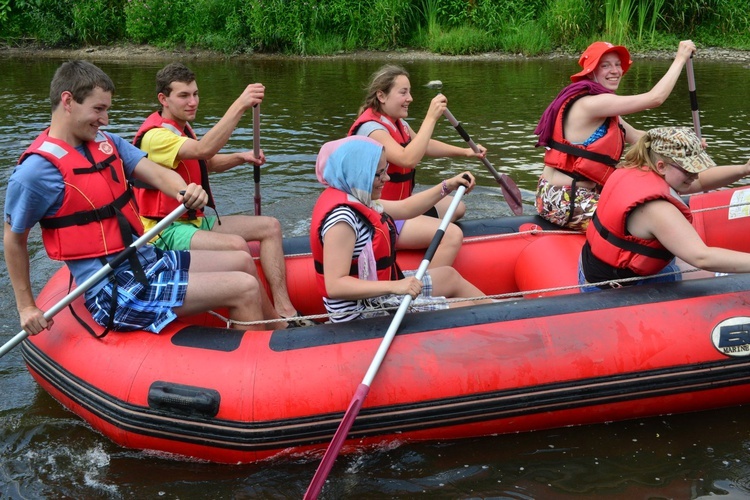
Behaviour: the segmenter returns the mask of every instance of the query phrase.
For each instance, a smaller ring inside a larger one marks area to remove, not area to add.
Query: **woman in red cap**
[[[615,95],[621,79],[632,63],[628,50],[624,47],[600,41],[592,43],[579,58],[581,71],[571,76],[572,83],[563,89],[543,113],[535,132],[540,137],[536,147],[545,146],[544,169],[539,180],[536,201],[538,213],[547,220],[562,227],[584,231],[594,213],[601,189],[619,161],[626,143],[633,144],[645,133],[628,124],[621,116],[654,108],[662,104],[671,93],[686,62],[696,50],[694,42],[688,40],[680,42],[674,61],[666,73],[652,89],[642,94],[623,96]]]

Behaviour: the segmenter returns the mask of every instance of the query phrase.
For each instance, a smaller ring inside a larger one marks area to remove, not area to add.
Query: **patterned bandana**
[[[665,127],[648,130],[647,135],[650,140],[649,148],[655,153],[669,157],[676,162],[686,171],[692,173],[699,173],[712,167],[716,166],[715,162],[706,154],[701,145],[701,141],[691,129],[686,127]]]

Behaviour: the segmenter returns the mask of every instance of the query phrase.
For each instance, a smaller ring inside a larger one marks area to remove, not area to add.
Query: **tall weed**
[[[561,46],[572,45],[574,41],[585,36],[589,33],[598,29],[593,22],[592,7],[590,0],[553,0],[542,16],[542,23],[553,45]]]
[[[527,56],[537,55],[551,50],[552,46],[551,40],[546,31],[541,28],[540,23],[534,21],[530,21],[516,25],[506,25],[506,29],[500,36],[500,45],[503,50],[513,53],[520,53]]]
[[[605,0],[605,35],[610,42],[617,44],[623,44],[627,42],[628,37],[631,25],[631,21],[634,15],[634,0]]]
[[[129,0],[125,6],[126,22],[126,31],[129,37],[136,43],[150,43],[155,45],[159,45],[164,43],[169,35],[172,24],[170,15],[169,0]]]
[[[250,0],[251,9],[249,11],[250,36],[253,44],[263,51],[291,52],[305,55],[305,34],[309,22],[315,15],[304,8],[309,4],[296,1],[274,0]]]
[[[426,48],[433,52],[448,55],[466,55],[491,51],[499,49],[499,43],[496,38],[492,36],[483,30],[467,26],[463,26],[458,28],[449,29],[443,32],[433,34],[429,36],[426,44]]]
[[[125,31],[125,15],[123,3],[119,0],[79,0],[72,5],[72,15],[73,29],[76,39],[85,44],[103,44],[113,40],[121,39]]]

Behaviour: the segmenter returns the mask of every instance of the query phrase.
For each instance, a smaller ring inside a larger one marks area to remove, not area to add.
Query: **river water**
[[[327,498],[698,498],[718,495],[730,498],[750,498],[750,436],[747,431],[750,407],[457,441],[402,445],[339,457],[323,495]],[[208,464],[121,448],[97,433],[38,388],[26,370],[18,348],[0,359],[0,498],[301,498],[319,462],[313,458],[278,459],[252,465],[232,466]],[[314,174],[314,160],[321,143],[344,136],[356,115],[369,75],[388,60],[304,60],[212,61],[193,58],[184,61],[197,73],[202,103],[194,126],[200,135],[214,124],[247,83],[259,81],[267,85],[266,99],[261,107],[261,144],[269,160],[261,172],[262,213],[279,218],[287,236],[306,235],[311,208],[320,189]],[[415,102],[410,106],[411,124],[416,130],[435,91],[424,84],[440,79],[450,108],[474,139],[489,149],[488,157],[497,169],[510,175],[523,190],[526,213],[533,213],[533,194],[543,153],[534,147],[533,129],[543,109],[577,68],[574,60],[464,61],[406,61],[399,62],[410,70]],[[744,163],[750,156],[750,81],[747,67],[740,64],[695,59],[695,72],[703,134],[717,164]],[[6,181],[18,156],[49,120],[48,84],[60,60],[0,58],[0,163],[0,201],[4,202]],[[154,74],[168,61],[94,61],[111,76],[117,87],[108,130],[130,138],[154,105]],[[480,186],[466,198],[467,218],[499,217],[510,213],[494,180],[479,162],[460,160],[426,160],[416,178],[423,187],[466,168],[474,171]],[[240,167],[212,178],[221,213],[253,212],[252,168]],[[693,126],[684,74],[669,100],[658,109],[630,116],[627,121],[639,128],[667,125]],[[638,59],[624,79],[620,93],[645,92],[664,74],[670,62]],[[4,260],[0,265],[0,342],[4,343],[20,329]],[[37,292],[58,266],[46,257],[35,229],[31,246],[33,284]],[[240,124],[225,150],[252,149],[252,118],[248,115]],[[437,127],[434,138],[458,144],[462,142],[446,120]]]

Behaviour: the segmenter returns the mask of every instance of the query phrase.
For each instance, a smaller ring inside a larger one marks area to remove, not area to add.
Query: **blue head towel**
[[[319,153],[316,163],[316,171],[318,178],[322,183],[345,192],[351,195],[365,205],[383,211],[379,204],[374,205],[371,196],[375,175],[383,149],[383,145],[370,138],[359,136],[352,136],[334,141],[324,144]]]

